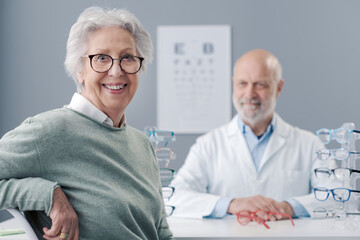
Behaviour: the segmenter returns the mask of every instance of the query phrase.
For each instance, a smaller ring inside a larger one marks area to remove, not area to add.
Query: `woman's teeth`
[[[127,84],[117,85],[110,85],[104,84],[105,87],[112,90],[118,90],[124,88],[124,86]]]

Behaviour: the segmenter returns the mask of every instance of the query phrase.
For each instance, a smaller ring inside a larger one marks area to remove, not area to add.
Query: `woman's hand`
[[[53,197],[53,204],[52,209],[50,212],[50,216],[52,223],[51,229],[44,227],[43,229],[44,233],[43,237],[48,240],[56,240],[62,239],[73,240],[78,240],[79,236],[78,219],[77,215],[61,188],[59,187],[54,190]]]

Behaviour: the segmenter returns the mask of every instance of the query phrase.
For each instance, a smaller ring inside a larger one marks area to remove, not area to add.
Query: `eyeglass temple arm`
[[[270,228],[263,219],[262,219],[258,217],[254,217],[254,219],[260,221],[267,229],[271,229]]]
[[[354,213],[345,213],[348,215],[360,215],[360,213],[356,213],[352,212]]]

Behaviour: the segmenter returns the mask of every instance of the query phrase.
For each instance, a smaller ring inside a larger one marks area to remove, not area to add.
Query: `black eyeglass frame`
[[[135,74],[139,72],[142,66],[142,62],[143,62],[145,58],[137,56],[131,56],[139,59],[140,60],[140,64],[138,70],[136,72],[130,73],[124,70],[122,66],[121,65],[121,61],[125,58],[130,56],[128,55],[126,55],[120,58],[114,58],[109,55],[105,54],[92,54],[90,55],[84,55],[84,57],[88,57],[90,60],[90,65],[93,70],[98,73],[104,73],[110,70],[112,67],[114,63],[114,60],[119,60],[119,65],[122,71],[128,74]],[[96,56],[100,56],[98,55],[103,55],[108,57],[113,60],[109,68],[105,71],[99,71],[95,70],[92,64],[92,59]]]
[[[327,173],[330,178],[331,173],[332,174],[335,175],[335,171],[338,170],[345,170],[349,171],[349,174],[350,178],[353,172],[358,173],[360,173],[360,170],[353,169],[347,168],[336,168],[332,169],[326,168],[317,168],[315,169],[314,170],[315,176],[317,177],[319,176],[317,176],[319,172],[322,173]]]

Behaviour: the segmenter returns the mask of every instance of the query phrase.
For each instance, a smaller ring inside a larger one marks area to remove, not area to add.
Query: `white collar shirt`
[[[111,126],[113,126],[113,121],[103,112],[95,106],[87,99],[85,97],[78,93],[74,93],[70,103],[67,107],[73,110],[81,113],[99,122],[107,124]],[[125,115],[123,116],[124,120],[121,126],[120,127],[125,123]]]

